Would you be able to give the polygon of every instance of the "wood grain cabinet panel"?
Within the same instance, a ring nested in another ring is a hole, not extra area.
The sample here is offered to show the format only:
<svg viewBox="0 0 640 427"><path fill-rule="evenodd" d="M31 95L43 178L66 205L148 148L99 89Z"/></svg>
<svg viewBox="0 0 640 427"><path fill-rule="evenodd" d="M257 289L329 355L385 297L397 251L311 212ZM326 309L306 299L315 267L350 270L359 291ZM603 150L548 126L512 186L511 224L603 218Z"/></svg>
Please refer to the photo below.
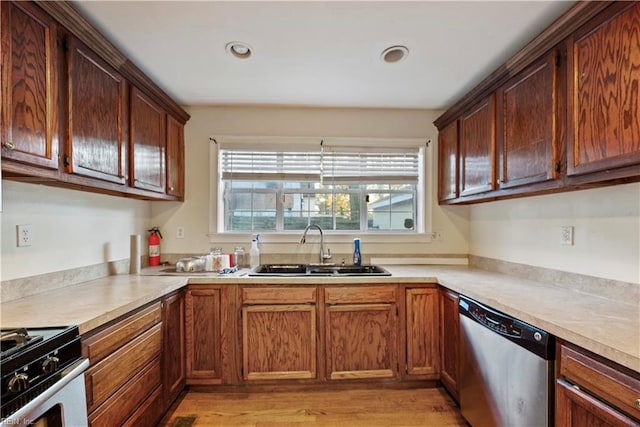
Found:
<svg viewBox="0 0 640 427"><path fill-rule="evenodd" d="M464 197L492 191L495 187L495 95L493 94L480 102L460 119L460 196Z"/></svg>
<svg viewBox="0 0 640 427"><path fill-rule="evenodd" d="M569 43L569 93L573 95L569 106L570 130L567 153L568 160L567 171L570 176L640 164L640 31L640 2L616 2L572 36ZM637 176L640 168L633 168L628 174Z"/></svg>
<svg viewBox="0 0 640 427"><path fill-rule="evenodd" d="M157 324L153 327L101 361L88 369L85 374L85 380L87 391L87 399L88 411L91 412L134 376L138 372L156 358L160 356L162 339L161 324Z"/></svg>
<svg viewBox="0 0 640 427"><path fill-rule="evenodd" d="M560 53L555 50L511 80L497 91L499 168L498 173L499 178L498 185L501 190L527 184L537 183L557 178L561 168L556 129L562 116L557 112L556 103L559 95L558 80L558 71L560 64Z"/></svg>
<svg viewBox="0 0 640 427"><path fill-rule="evenodd" d="M458 401L459 353L459 327L458 294L445 288L440 288L440 336L441 368L440 379L443 385L456 401Z"/></svg>
<svg viewBox="0 0 640 427"><path fill-rule="evenodd" d="M592 424L581 424L584 420L595 419L599 420L595 425L640 425L640 374L615 365L611 362L598 358L579 348L562 344L560 348L559 371L560 378L556 388L558 392L556 425L561 426L575 426ZM634 422L628 423L633 418Z"/></svg>
<svg viewBox="0 0 640 427"><path fill-rule="evenodd" d="M341 380L375 378L394 378L398 377L397 342L397 306L393 303L363 303L355 304L349 303L339 304L332 305L328 304L325 309L326 359L326 368L327 378L331 380Z"/></svg>
<svg viewBox="0 0 640 427"><path fill-rule="evenodd" d="M438 137L438 163L439 167L438 196L439 201L442 202L458 198L459 193L458 181L459 177L458 173L459 159L458 128L458 121L456 120L440 131Z"/></svg>
<svg viewBox="0 0 640 427"><path fill-rule="evenodd" d="M166 154L167 170L166 169L167 182L166 191L168 195L174 196L180 200L184 200L184 125L171 116L167 114L167 150Z"/></svg>
<svg viewBox="0 0 640 427"><path fill-rule="evenodd" d="M1 1L0 5L1 11L1 93L0 136L2 147L2 158L49 169L59 169L58 149L58 83L57 38L58 28L55 21L33 3L24 2Z"/></svg>
<svg viewBox="0 0 640 427"><path fill-rule="evenodd" d="M203 383L208 384L221 382L222 374L222 342L221 289L204 286L186 290L186 344L187 352L186 356L187 382L191 384Z"/></svg>
<svg viewBox="0 0 640 427"><path fill-rule="evenodd" d="M159 359L155 359L151 364L133 377L129 383L120 389L109 399L89 416L88 420L91 427L105 427L122 426L127 419L134 413L143 402L160 384L161 372Z"/></svg>
<svg viewBox="0 0 640 427"><path fill-rule="evenodd" d="M243 378L247 380L292 379L313 379L317 378L316 361L316 306L309 304L282 304L278 305L250 305L242 308L242 332Z"/></svg>
<svg viewBox="0 0 640 427"><path fill-rule="evenodd" d="M186 359L185 354L186 350L185 341L186 329L185 322L185 291L180 291L163 298L162 306L163 312L163 329L162 378L165 408L168 408L184 388L186 380Z"/></svg>
<svg viewBox="0 0 640 427"><path fill-rule="evenodd" d="M407 360L407 375L416 377L438 379L440 371L439 336L439 301L437 288L412 288L405 291L406 311L406 338Z"/></svg>
<svg viewBox="0 0 640 427"><path fill-rule="evenodd" d="M157 103L133 86L131 90L130 131L131 135L132 167L131 175L133 187L141 189L164 193L166 185L166 113Z"/></svg>
<svg viewBox="0 0 640 427"><path fill-rule="evenodd" d="M126 83L124 78L89 49L73 37L67 39L68 95L68 143L65 161L68 172L125 185L128 179L127 138L125 115L126 111Z"/></svg>

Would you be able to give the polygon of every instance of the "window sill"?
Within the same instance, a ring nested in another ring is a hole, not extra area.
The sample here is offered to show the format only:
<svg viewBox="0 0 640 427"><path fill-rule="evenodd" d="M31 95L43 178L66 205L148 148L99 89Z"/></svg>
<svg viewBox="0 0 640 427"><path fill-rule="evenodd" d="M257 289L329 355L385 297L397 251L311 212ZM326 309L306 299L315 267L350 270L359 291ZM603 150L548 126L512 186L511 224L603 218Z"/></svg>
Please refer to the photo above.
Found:
<svg viewBox="0 0 640 427"><path fill-rule="evenodd" d="M410 233L394 233L390 232L386 233L342 233L340 232L324 231L324 238L325 244L338 243L352 243L354 238L360 238L363 243L430 243L440 239L440 232ZM210 243L219 243L222 241L235 241L250 242L255 234L260 234L260 243L293 243L298 244L302 235L302 231L298 232L280 233L267 232L269 233L239 233L235 232L223 233L212 233L208 234ZM307 233L311 236L319 235L317 230L312 230Z"/></svg>

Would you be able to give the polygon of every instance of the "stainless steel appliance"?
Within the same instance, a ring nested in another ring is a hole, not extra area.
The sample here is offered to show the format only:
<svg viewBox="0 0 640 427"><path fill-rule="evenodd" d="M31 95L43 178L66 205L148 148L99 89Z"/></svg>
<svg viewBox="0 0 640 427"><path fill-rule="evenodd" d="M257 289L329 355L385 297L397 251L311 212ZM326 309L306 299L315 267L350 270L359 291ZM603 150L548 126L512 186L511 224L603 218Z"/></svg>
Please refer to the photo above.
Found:
<svg viewBox="0 0 640 427"><path fill-rule="evenodd" d="M459 387L460 406L463 417L474 427L494 426L517 427L540 427L553 425L553 382L555 350L553 336L546 332L498 311L492 309L464 296L459 297L461 360Z"/></svg>
<svg viewBox="0 0 640 427"><path fill-rule="evenodd" d="M42 426L66 426L81 427L87 425L87 416L84 377L83 373L89 365L88 360L82 358L80 338L77 326L52 328L28 329L20 328L1 331L0 339L1 345L0 360L1 382L1 426L31 425Z"/></svg>

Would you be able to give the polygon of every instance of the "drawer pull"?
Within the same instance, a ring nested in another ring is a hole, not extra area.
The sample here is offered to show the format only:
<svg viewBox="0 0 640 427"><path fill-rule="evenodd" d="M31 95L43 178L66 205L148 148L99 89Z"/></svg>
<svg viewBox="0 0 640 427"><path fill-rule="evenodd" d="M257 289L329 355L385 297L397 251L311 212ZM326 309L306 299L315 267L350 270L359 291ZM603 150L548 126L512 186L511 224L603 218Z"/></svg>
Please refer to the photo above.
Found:
<svg viewBox="0 0 640 427"><path fill-rule="evenodd" d="M7 149L11 150L15 149L15 144L11 143L13 142L6 141L2 143L2 147Z"/></svg>
<svg viewBox="0 0 640 427"><path fill-rule="evenodd" d="M640 410L640 399L636 399L635 403L636 407L636 408Z"/></svg>

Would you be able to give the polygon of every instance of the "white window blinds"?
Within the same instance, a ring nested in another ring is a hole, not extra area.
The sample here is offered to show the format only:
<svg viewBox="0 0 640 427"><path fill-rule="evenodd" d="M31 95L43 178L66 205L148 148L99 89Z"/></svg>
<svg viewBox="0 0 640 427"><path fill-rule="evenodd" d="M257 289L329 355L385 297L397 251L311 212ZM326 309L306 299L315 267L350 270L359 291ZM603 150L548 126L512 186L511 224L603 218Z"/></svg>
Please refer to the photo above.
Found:
<svg viewBox="0 0 640 427"><path fill-rule="evenodd" d="M219 158L222 180L279 181L313 181L329 183L350 183L387 182L418 183L421 165L421 152L419 148L408 149L402 148L397 150L376 148L366 149L344 147L314 151L286 151L221 149Z"/></svg>

